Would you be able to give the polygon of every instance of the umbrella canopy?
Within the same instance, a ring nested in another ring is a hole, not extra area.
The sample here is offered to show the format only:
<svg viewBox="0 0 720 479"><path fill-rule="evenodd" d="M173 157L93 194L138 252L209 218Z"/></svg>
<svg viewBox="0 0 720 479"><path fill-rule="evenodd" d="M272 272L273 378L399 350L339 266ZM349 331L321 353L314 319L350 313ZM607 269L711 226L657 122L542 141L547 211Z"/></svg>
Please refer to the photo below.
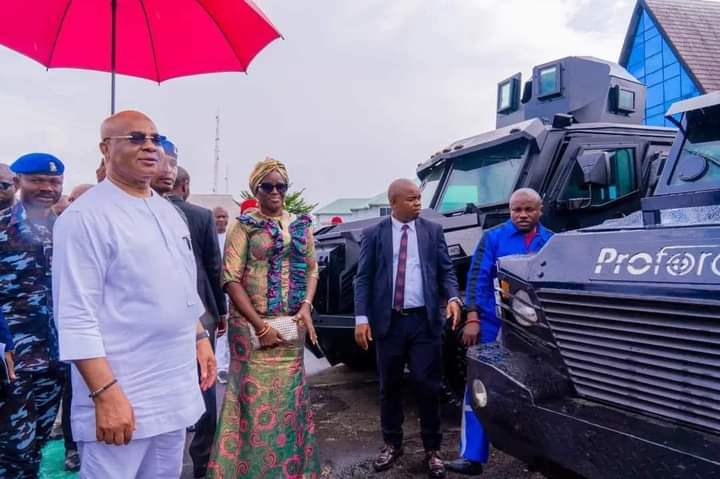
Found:
<svg viewBox="0 0 720 479"><path fill-rule="evenodd" d="M260 10L249 0L0 0L0 43L37 61L48 68L76 68L111 72L118 73L161 82L175 77L215 72L244 72L255 56L268 44L281 35Z"/></svg>

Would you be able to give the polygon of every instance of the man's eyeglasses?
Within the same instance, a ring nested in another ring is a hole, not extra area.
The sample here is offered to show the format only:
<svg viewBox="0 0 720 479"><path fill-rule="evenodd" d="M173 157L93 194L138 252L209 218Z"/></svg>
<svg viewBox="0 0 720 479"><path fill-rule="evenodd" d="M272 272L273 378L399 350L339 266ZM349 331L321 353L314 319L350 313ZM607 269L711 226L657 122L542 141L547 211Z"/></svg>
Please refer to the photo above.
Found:
<svg viewBox="0 0 720 479"><path fill-rule="evenodd" d="M139 146L144 145L147 140L149 140L156 146L160 146L163 141L167 140L165 136L158 134L147 135L141 132L132 132L127 135L118 136L114 136L103 138L103 141L105 141L113 139L118 140L122 139L127 140L131 143Z"/></svg>
<svg viewBox="0 0 720 479"><path fill-rule="evenodd" d="M258 187L259 190L266 194L270 194L275 190L281 194L285 194L288 189L288 184L284 183L279 183L275 184L271 183L263 182Z"/></svg>
<svg viewBox="0 0 720 479"><path fill-rule="evenodd" d="M14 183L10 182L8 182L0 181L0 189L1 191L5 191L14 185Z"/></svg>

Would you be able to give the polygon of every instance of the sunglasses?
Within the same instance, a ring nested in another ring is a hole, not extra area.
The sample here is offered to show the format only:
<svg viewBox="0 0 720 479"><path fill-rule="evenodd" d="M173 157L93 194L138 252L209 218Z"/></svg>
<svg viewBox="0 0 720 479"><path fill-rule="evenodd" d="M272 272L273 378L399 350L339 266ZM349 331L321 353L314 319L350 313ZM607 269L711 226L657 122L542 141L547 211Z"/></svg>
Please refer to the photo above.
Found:
<svg viewBox="0 0 720 479"><path fill-rule="evenodd" d="M127 135L119 136L113 136L104 138L103 141L112 140L112 139L119 140L127 140L131 143L139 146L144 145L147 140L150 140L155 146L159 146L167 139L165 136L158 134L147 135L141 132L132 132Z"/></svg>
<svg viewBox="0 0 720 479"><path fill-rule="evenodd" d="M260 191L266 194L270 194L275 190L281 194L285 194L288 189L288 184L284 183L278 183L276 184L264 182L257 187Z"/></svg>
<svg viewBox="0 0 720 479"><path fill-rule="evenodd" d="M3 191L7 190L8 189L14 185L14 183L10 182L8 182L0 181L0 190Z"/></svg>

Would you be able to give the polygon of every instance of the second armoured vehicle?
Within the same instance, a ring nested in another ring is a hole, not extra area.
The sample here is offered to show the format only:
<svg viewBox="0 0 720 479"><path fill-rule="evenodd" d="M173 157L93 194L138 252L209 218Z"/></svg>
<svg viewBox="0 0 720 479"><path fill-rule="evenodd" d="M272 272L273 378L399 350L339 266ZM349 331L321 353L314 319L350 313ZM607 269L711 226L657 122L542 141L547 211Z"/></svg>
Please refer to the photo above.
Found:
<svg viewBox="0 0 720 479"><path fill-rule="evenodd" d="M443 225L450 254L455 264L459 282L463 289L470 258L484 230L509 218L508 199L513 190L522 187L533 187L543 196L546 225L554 231L563 231L597 224L609 218L621 217L639 208L641 200L656 182L658 167L666 156L675 134L675 129L642 126L645 87L619 65L590 57L569 57L534 67L531 81L522 85L519 74L498 83L497 129L452 143L417 168L425 209L422 215ZM331 364L361 365L371 361L373 355L358 348L354 343L353 284L362 229L379 218L321 228L316 233L316 247L320 268L320 278L315 299L315 324L321 348ZM464 383L463 351L459 354L452 335L446 335L446 378L458 387Z"/></svg>
<svg viewBox="0 0 720 479"><path fill-rule="evenodd" d="M503 317L501 341L472 348L468 351L468 381L472 386L474 407L495 446L527 461L557 464L588 478L720 478L720 91L674 104L667 113L669 118L681 117L679 133L662 171L654 195L642 201L642 210L624 219L554 236L536 256L500 258L498 269Z"/></svg>

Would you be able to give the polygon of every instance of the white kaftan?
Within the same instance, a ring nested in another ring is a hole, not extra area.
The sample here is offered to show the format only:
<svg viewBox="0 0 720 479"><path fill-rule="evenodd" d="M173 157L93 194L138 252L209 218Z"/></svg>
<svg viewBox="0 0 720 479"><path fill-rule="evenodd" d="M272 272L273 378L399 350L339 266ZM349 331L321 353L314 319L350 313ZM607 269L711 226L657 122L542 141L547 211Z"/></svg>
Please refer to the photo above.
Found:
<svg viewBox="0 0 720 479"><path fill-rule="evenodd" d="M106 179L70 205L56 223L54 231L53 292L61 360L70 361L104 356L133 408L136 421L135 440L182 429L196 422L205 410L198 382L196 355L196 324L204 309L196 290L196 269L188 228L170 202L154 193L146 199L130 196ZM94 402L88 397L88 386L73 366L72 430L76 441L96 441Z"/></svg>

